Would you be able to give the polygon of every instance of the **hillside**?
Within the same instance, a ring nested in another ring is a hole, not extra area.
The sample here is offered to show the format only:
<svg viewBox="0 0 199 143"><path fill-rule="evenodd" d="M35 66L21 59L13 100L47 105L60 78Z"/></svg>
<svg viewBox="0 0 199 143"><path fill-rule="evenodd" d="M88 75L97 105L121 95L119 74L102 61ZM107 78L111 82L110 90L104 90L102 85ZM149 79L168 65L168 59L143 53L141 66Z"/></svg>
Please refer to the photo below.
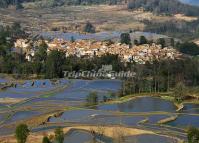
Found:
<svg viewBox="0 0 199 143"><path fill-rule="evenodd" d="M169 36L179 38L185 40L198 38L199 20L198 21L199 11L199 7L189 5L181 3L177 0L116 0L48 0L5 0L0 2L0 6L5 7L5 2L12 5L18 3L16 8L21 8L21 10L16 10L11 7L0 9L0 17L2 25L9 25L15 22L21 23L23 28L27 31L31 33L35 32L37 33L49 31L74 32L82 32L86 22L88 21L92 23L95 28L95 32L112 31L127 31L131 30L136 31L143 31L166 35Z"/></svg>
<svg viewBox="0 0 199 143"><path fill-rule="evenodd" d="M0 2L0 7L6 8L7 7L10 5L17 5L18 8L22 8L21 4L25 2L27 2L31 3L31 6L39 8L49 7L53 7L67 5L92 5L105 4L112 5L123 4L127 4L128 8L131 9L136 9L141 7L148 11L155 12L153 13L160 14L177 14L179 13L191 16L198 16L199 14L199 7L194 6L194 5L199 4L199 1L193 0L99 0L101 1L97 0L3 0L1 1ZM188 5L184 3L192 4L193 5Z"/></svg>
<svg viewBox="0 0 199 143"><path fill-rule="evenodd" d="M175 0L130 0L129 4L128 2L128 7L129 9L133 9L144 8L144 10L154 12L152 13L161 14L167 14L171 15L175 14L179 14L179 13L191 16L199 16L199 7L195 6L188 5L180 2L181 1Z"/></svg>
<svg viewBox="0 0 199 143"><path fill-rule="evenodd" d="M10 5L17 5L21 4L25 2L34 2L34 4L38 7L52 7L64 5L82 5L99 4L118 4L124 1L127 1L125 0L99 0L101 1L97 0L1 0L0 3L0 7L5 8L9 6Z"/></svg>
<svg viewBox="0 0 199 143"><path fill-rule="evenodd" d="M181 2L192 5L198 5L199 7L199 1L197 0L180 0Z"/></svg>
<svg viewBox="0 0 199 143"><path fill-rule="evenodd" d="M177 14L179 13L191 16L199 16L199 7L194 6L194 5L199 4L199 1L193 0L99 0L101 1L97 0L1 0L0 3L0 7L6 8L7 7L10 5L16 5L18 9L19 8L22 8L22 3L27 2L32 2L32 6L37 7L43 8L46 7L53 7L67 5L80 5L105 4L112 5L123 4L127 4L128 8L131 9L136 9L141 7L148 11L154 12L154 13L158 14L162 13L167 14ZM193 5L188 5L184 3L192 4Z"/></svg>

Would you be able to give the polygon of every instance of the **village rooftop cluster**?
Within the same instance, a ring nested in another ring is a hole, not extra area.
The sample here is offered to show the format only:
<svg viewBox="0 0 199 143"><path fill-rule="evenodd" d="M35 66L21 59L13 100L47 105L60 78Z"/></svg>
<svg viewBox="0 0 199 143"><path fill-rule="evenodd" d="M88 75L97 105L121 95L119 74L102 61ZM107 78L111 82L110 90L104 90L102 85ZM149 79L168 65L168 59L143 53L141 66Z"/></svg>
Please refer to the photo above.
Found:
<svg viewBox="0 0 199 143"><path fill-rule="evenodd" d="M144 64L147 62L151 62L155 60L170 59L172 60L177 59L181 57L181 53L180 53L176 50L175 49L170 47L166 47L162 48L162 46L154 43L150 44L136 45L131 46L133 47L129 47L129 45L119 43L119 42L110 43L109 41L101 41L83 40L69 41L61 39L54 39L50 41L45 40L46 43L48 47L47 52L49 53L50 51L55 50L61 51L65 53L67 57L71 55L75 55L78 57L84 57L91 58L95 56L99 56L99 57L106 54L110 54L119 55L120 58L125 62L129 62L133 61L139 64ZM18 39L15 43L15 51L25 54L28 61L32 61L33 58L39 46L42 42L42 40L33 41L29 41L25 39Z"/></svg>

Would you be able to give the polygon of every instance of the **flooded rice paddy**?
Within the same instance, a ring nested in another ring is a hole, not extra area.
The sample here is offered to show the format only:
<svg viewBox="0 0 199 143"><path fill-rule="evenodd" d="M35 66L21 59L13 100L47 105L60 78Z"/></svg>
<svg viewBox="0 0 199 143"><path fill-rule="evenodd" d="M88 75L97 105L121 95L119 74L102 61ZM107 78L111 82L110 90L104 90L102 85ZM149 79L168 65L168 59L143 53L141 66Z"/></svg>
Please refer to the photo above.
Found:
<svg viewBox="0 0 199 143"><path fill-rule="evenodd" d="M182 114L184 115L179 115L179 117L175 120L171 122L167 123L168 125L182 128L186 128L194 126L195 127L199 127L199 115L194 115Z"/></svg>
<svg viewBox="0 0 199 143"><path fill-rule="evenodd" d="M26 119L36 116L40 114L41 114L41 113L34 111L18 111L20 112L13 113L12 118L7 119L5 122L7 124L14 122L15 122Z"/></svg>
<svg viewBox="0 0 199 143"><path fill-rule="evenodd" d="M125 138L125 143L176 143L178 142L174 139L163 136L154 135L148 134L144 134L142 135L132 136Z"/></svg>
<svg viewBox="0 0 199 143"><path fill-rule="evenodd" d="M119 40L120 38L121 33L125 32L123 31L104 31L106 32L102 32L87 34L80 33L64 32L66 33L60 32L44 32L40 34L43 37L47 39L50 39L59 38L67 40L71 40L71 36L72 37L76 40L89 40L87 39L100 41L107 40L111 40L109 39L115 40ZM167 36L158 34L156 34L149 32L142 32L137 31L130 33L131 38L134 39L136 37L144 36L149 39L156 39L161 37L162 38L167 38Z"/></svg>
<svg viewBox="0 0 199 143"><path fill-rule="evenodd" d="M112 139L105 136L99 137L101 136L96 135L96 138L94 138L94 137L90 132L83 130L77 130L76 129L69 131L65 136L64 143L87 143L91 142L100 143L102 142L107 143L112 143Z"/></svg>
<svg viewBox="0 0 199 143"><path fill-rule="evenodd" d="M75 111L71 111L65 112L59 117L58 118L54 117L52 117L49 121L49 122L54 123L54 122L61 123L65 122L76 123L80 123L91 124L96 125L94 124L103 125L118 125L120 124L128 126L136 126L136 124L140 121L145 119L145 117L141 116L133 116L115 115L113 112L112 114L108 112L103 111L89 110L73 110Z"/></svg>
<svg viewBox="0 0 199 143"><path fill-rule="evenodd" d="M145 129L164 134L173 134L177 137L185 137L184 129L190 126L194 126L199 127L199 105L195 104L187 103L181 111L176 112L177 108L172 102L156 97L140 97L121 103L113 103L111 104L102 102L104 97L111 98L111 93L116 93L120 91L122 83L120 80L72 80L67 79L49 80L45 80L24 81L4 90L0 91L0 98L2 99L6 98L17 99L23 99L11 104L0 104L0 134L9 134L14 132L14 128L14 124L23 120L27 120L40 115L49 115L48 121L43 125L39 124L31 128L32 131L37 132L55 129L57 126L69 126L74 124L93 125L113 126L118 125L128 127ZM80 130L75 130L66 135L66 139L69 143L80 142L80 137L82 143L92 140L92 135L88 132ZM132 136L126 137L125 143L129 143L133 139L140 143L144 143L153 139L154 143L159 142L166 143L170 141L170 138L166 138L163 136L142 135L138 136ZM92 92L96 92L100 103L98 106L90 107L86 106L86 97ZM160 126L159 121L176 116L178 117L174 120ZM56 112L61 112L61 114L54 116ZM13 126L10 127L9 124Z"/></svg>
<svg viewBox="0 0 199 143"><path fill-rule="evenodd" d="M64 143L87 143L91 142L102 143L100 142L107 143L113 143L114 141L114 140L105 136L101 137L98 137L98 135L95 139L93 136L90 132L83 130L72 130L67 134L66 134L65 138ZM129 136L122 139L123 143L147 143L151 142L156 143L169 143L174 142L172 143L176 143L178 142L174 139L163 136L154 135L150 134L142 134L144 135Z"/></svg>
<svg viewBox="0 0 199 143"><path fill-rule="evenodd" d="M123 103L116 104L102 105L97 107L97 109L102 110L120 111L121 112L155 112L159 111L168 112L174 112L176 111L176 107L175 106L172 102L163 100L163 99L158 98L154 97L146 97L142 98L137 98L133 100L128 101Z"/></svg>

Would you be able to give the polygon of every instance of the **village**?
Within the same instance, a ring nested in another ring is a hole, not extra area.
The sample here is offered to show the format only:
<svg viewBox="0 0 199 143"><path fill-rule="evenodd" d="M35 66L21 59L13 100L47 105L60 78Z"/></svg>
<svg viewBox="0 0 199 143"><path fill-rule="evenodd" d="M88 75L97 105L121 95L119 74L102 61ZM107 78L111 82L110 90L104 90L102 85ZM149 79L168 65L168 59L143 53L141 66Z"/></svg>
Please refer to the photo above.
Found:
<svg viewBox="0 0 199 143"><path fill-rule="evenodd" d="M78 57L92 58L94 56L101 56L107 54L119 55L123 62L130 62L134 61L136 63L140 64L144 64L147 62L151 62L155 60L171 59L172 60L179 59L182 55L182 54L172 47L166 47L162 48L162 46L154 43L151 44L133 45L130 48L129 45L119 43L119 42L102 41L84 40L69 41L55 38L56 39L50 40L52 41L45 40L45 42L48 46L47 51L48 52L55 50L61 51L65 53L67 57L72 55L76 55ZM32 61L36 51L37 51L39 46L42 42L42 40L33 41L29 41L25 39L19 39L15 41L14 47L16 52L25 54L28 61Z"/></svg>

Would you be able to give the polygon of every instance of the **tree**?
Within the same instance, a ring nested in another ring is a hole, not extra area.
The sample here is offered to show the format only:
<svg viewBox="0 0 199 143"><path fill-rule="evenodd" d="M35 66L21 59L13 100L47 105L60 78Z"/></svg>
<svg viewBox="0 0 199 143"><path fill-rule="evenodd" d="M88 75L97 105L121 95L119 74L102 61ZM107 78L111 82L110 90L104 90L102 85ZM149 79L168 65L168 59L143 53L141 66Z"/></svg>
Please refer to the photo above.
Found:
<svg viewBox="0 0 199 143"><path fill-rule="evenodd" d="M25 124L21 124L17 126L15 133L16 138L18 143L25 143L29 134L30 131L29 130L27 125Z"/></svg>
<svg viewBox="0 0 199 143"><path fill-rule="evenodd" d="M89 96L88 94L86 101L87 99L87 104L90 105L94 105L98 103L98 97L96 92L91 92L90 94L89 92Z"/></svg>
<svg viewBox="0 0 199 143"><path fill-rule="evenodd" d="M140 36L140 44L142 45L143 44L147 44L148 41L147 40L145 36Z"/></svg>
<svg viewBox="0 0 199 143"><path fill-rule="evenodd" d="M44 70L44 68L45 64L40 63L42 62L36 61L31 63L33 72L35 74L39 74L43 72Z"/></svg>
<svg viewBox="0 0 199 143"><path fill-rule="evenodd" d="M117 96L115 92L110 92L110 98L113 99L117 97L115 96Z"/></svg>
<svg viewBox="0 0 199 143"><path fill-rule="evenodd" d="M95 27L92 25L93 24L88 21L84 27L83 31L89 33L95 33Z"/></svg>
<svg viewBox="0 0 199 143"><path fill-rule="evenodd" d="M46 66L46 77L49 78L59 78L63 77L63 65L66 58L64 53L56 50L53 51L52 50L48 56L47 55Z"/></svg>
<svg viewBox="0 0 199 143"><path fill-rule="evenodd" d="M179 51L185 54L192 55L192 56L199 55L199 46L196 44L192 42L184 42L186 43L179 44L178 47Z"/></svg>
<svg viewBox="0 0 199 143"><path fill-rule="evenodd" d="M161 45L162 47L163 48L164 48L166 43L164 38L160 38L157 40L157 44Z"/></svg>
<svg viewBox="0 0 199 143"><path fill-rule="evenodd" d="M33 68L32 63L28 62L21 64L22 72L23 74L27 74L28 75L33 73Z"/></svg>
<svg viewBox="0 0 199 143"><path fill-rule="evenodd" d="M107 55L103 55L100 57L96 57L93 59L91 63L96 63L95 66L97 65L99 69L100 68L101 68L102 65L112 65L113 69L113 70L118 72L122 70L123 70L124 66L124 65L121 60L119 56L118 55L110 54L105 54Z"/></svg>
<svg viewBox="0 0 199 143"><path fill-rule="evenodd" d="M44 136L42 142L43 143L51 143L51 142L47 136Z"/></svg>
<svg viewBox="0 0 199 143"><path fill-rule="evenodd" d="M122 33L120 37L120 41L122 44L131 45L131 41L130 34L128 33Z"/></svg>
<svg viewBox="0 0 199 143"><path fill-rule="evenodd" d="M58 143L63 143L64 139L64 133L62 128L59 128L55 129L55 133L54 131L55 135L55 141Z"/></svg>
<svg viewBox="0 0 199 143"><path fill-rule="evenodd" d="M175 46L175 42L174 38L171 38L170 40L170 44L173 48Z"/></svg>
<svg viewBox="0 0 199 143"><path fill-rule="evenodd" d="M103 102L107 102L108 99L107 96L103 96Z"/></svg>
<svg viewBox="0 0 199 143"><path fill-rule="evenodd" d="M23 9L24 8L22 4L19 2L17 2L16 6L16 10Z"/></svg>
<svg viewBox="0 0 199 143"><path fill-rule="evenodd" d="M177 0L129 0L128 5L128 9L137 9L141 7L148 11L150 11L157 14L163 14L172 15L178 13L183 13L190 16L190 15L195 16L193 15L198 15L198 13L199 9L196 7L186 5Z"/></svg>
<svg viewBox="0 0 199 143"><path fill-rule="evenodd" d="M2 68L3 72L8 73L12 73L13 69L13 59L11 55L8 55L4 57L3 66L2 64L3 67Z"/></svg>
<svg viewBox="0 0 199 143"><path fill-rule="evenodd" d="M72 35L70 40L72 43L75 42L75 39Z"/></svg>
<svg viewBox="0 0 199 143"><path fill-rule="evenodd" d="M190 128L189 129L187 134L188 142L189 143L198 143L199 141L199 130L196 128L192 127Z"/></svg>
<svg viewBox="0 0 199 143"><path fill-rule="evenodd" d="M134 45L138 46L139 44L138 40L135 39L134 41Z"/></svg>
<svg viewBox="0 0 199 143"><path fill-rule="evenodd" d="M16 22L14 23L13 24L10 28L10 32L9 30L10 34L10 35L13 41L15 41L17 39L22 38L26 36L26 34L22 28L20 23Z"/></svg>
<svg viewBox="0 0 199 143"><path fill-rule="evenodd" d="M42 42L38 48L38 50L35 54L35 61L40 62L45 62L47 57L47 49L48 47L46 43L44 42L46 41L42 41Z"/></svg>
<svg viewBox="0 0 199 143"><path fill-rule="evenodd" d="M183 101L185 96L186 96L186 89L185 85L181 82L177 83L177 84L174 90L174 96L176 101L178 102L182 102Z"/></svg>
<svg viewBox="0 0 199 143"><path fill-rule="evenodd" d="M96 130L91 128L90 130L90 134L91 133L93 138L92 141L94 143L96 143L97 136L97 132L95 131Z"/></svg>

